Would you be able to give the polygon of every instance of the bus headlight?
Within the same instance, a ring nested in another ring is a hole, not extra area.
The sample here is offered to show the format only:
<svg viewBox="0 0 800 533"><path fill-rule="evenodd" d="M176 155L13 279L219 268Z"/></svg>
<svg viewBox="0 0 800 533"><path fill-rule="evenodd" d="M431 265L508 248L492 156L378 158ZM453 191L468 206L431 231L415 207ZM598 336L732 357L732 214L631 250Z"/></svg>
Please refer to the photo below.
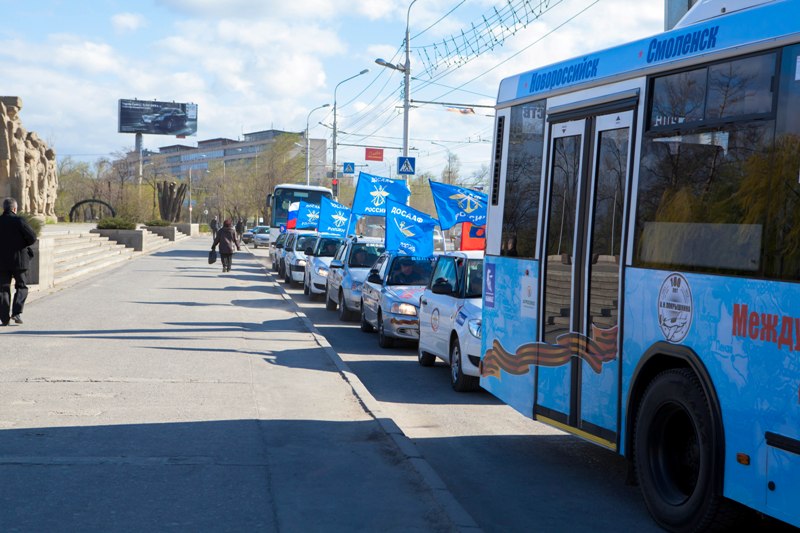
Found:
<svg viewBox="0 0 800 533"><path fill-rule="evenodd" d="M397 302L392 304L390 311L393 313L397 314L415 316L417 315L417 309L414 305L407 303L401 303Z"/></svg>
<svg viewBox="0 0 800 533"><path fill-rule="evenodd" d="M481 339L481 334L482 324L481 319L473 319L468 321L468 327L470 334L476 338Z"/></svg>

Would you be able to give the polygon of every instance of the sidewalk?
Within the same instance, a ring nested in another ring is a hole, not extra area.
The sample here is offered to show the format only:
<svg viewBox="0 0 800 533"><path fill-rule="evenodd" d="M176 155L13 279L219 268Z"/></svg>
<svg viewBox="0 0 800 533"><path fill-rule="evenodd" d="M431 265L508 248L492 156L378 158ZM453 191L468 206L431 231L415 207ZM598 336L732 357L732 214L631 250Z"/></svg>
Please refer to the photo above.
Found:
<svg viewBox="0 0 800 533"><path fill-rule="evenodd" d="M220 264L207 265L210 237L184 240L172 248L127 262L119 268L30 302L23 315L25 325L0 328L3 353L0 359L0 480L0 528L4 531L120 531L167 530L218 531L450 531L456 529L429 486L380 424L365 408L337 366L254 257L246 253L235 254L232 273L222 274Z"/></svg>

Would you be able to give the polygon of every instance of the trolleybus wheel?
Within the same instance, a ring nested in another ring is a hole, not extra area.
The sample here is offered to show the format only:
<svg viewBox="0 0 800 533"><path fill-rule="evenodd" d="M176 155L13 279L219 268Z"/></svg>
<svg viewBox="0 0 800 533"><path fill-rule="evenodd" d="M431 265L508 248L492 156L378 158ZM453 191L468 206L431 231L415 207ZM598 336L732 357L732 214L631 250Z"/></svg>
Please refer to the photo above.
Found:
<svg viewBox="0 0 800 533"><path fill-rule="evenodd" d="M709 402L698 379L691 370L683 368L667 370L656 376L648 386L641 400L635 428L634 449L637 478L649 512L662 527L672 531L699 531L715 521L715 515L725 500L718 489L718 457L722 436L716 434Z"/></svg>

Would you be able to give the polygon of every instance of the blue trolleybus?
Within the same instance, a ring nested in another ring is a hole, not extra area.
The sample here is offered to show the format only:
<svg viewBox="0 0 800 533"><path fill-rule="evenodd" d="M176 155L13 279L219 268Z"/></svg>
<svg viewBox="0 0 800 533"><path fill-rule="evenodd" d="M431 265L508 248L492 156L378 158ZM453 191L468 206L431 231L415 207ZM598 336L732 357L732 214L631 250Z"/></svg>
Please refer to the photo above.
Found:
<svg viewBox="0 0 800 533"><path fill-rule="evenodd" d="M800 527L800 0L750 2L703 0L670 32L503 79L498 93L485 266L481 385L521 413L603 446L630 459L649 512L664 529L688 532L719 524L743 505Z"/></svg>

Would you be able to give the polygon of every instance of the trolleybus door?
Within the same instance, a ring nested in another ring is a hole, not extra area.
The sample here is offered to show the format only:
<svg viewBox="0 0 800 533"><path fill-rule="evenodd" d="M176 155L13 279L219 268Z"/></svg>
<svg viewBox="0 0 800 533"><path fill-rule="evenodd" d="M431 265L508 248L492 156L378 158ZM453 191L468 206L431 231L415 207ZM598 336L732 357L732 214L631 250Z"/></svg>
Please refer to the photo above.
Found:
<svg viewBox="0 0 800 533"><path fill-rule="evenodd" d="M551 124L549 153L543 292L542 299L542 344L537 375L536 415L611 448L615 448L618 425L619 341L618 336L620 260L624 220L623 209L629 171L632 110Z"/></svg>

